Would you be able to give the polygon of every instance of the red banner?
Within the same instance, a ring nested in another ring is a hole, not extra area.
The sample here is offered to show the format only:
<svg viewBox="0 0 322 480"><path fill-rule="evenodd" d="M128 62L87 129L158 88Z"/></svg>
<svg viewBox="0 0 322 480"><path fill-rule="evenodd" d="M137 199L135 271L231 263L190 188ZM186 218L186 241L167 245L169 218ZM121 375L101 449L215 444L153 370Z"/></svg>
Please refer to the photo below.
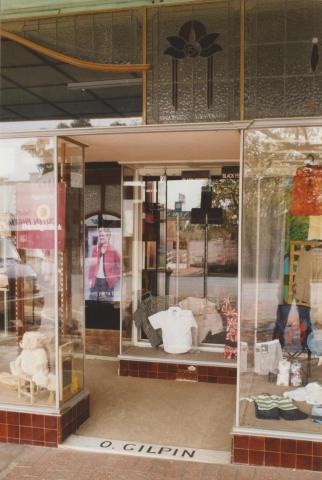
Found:
<svg viewBox="0 0 322 480"><path fill-rule="evenodd" d="M35 183L17 184L16 195L16 216L17 246L20 249L37 249L54 250L55 220L55 204L56 196L53 182L39 182ZM58 183L58 248L61 252L64 248L65 234L65 216L66 194L66 187L64 182Z"/></svg>

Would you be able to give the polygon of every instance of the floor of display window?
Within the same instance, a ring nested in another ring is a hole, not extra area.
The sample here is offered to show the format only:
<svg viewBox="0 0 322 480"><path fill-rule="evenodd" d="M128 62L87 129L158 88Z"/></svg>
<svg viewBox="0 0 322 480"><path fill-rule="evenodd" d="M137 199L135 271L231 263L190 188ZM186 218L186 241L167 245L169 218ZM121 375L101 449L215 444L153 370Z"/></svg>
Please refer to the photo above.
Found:
<svg viewBox="0 0 322 480"><path fill-rule="evenodd" d="M255 417L255 407L253 402L242 400L240 410L240 425L243 427L251 427L263 429L286 431L304 433L321 434L322 425L313 423L311 417L304 420L289 421L284 419L274 420L260 420ZM270 383L267 376L247 372L242 374L241 379L241 397L245 397L251 395L259 395L265 393L282 396L284 392L296 389L291 386L287 387L283 386L278 386L274 383ZM311 375L308 382L321 382L322 370L322 366L317 366L318 359L312 359L311 364ZM293 402L298 409L310 415L313 407L305 402Z"/></svg>
<svg viewBox="0 0 322 480"><path fill-rule="evenodd" d="M122 356L126 356L140 358L173 362L174 363L186 362L197 363L205 363L214 364L223 363L230 367L236 365L236 360L224 359L223 352L215 352L201 351L197 349L183 354L170 354L164 351L162 347L153 348L134 346L123 346L122 351Z"/></svg>
<svg viewBox="0 0 322 480"><path fill-rule="evenodd" d="M119 377L117 373L118 363L113 361L95 360L86 360L86 387L90 392L90 417L77 431L78 435L139 442L148 442L161 445L173 445L224 451L230 451L231 441L230 433L233 425L235 411L235 386L192 382L186 381L174 381L125 377Z"/></svg>

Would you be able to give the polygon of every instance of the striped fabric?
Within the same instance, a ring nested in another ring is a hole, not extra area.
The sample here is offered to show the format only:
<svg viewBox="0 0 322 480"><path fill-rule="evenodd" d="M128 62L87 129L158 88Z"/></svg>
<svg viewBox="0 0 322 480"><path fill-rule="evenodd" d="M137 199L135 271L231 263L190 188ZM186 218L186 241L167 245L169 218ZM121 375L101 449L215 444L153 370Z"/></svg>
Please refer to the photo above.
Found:
<svg viewBox="0 0 322 480"><path fill-rule="evenodd" d="M256 402L257 407L261 411L268 411L274 408L278 408L285 411L288 411L296 409L296 407L291 400L286 397L283 397L275 395L271 395L261 394L263 395L244 397L243 396L242 400L246 400L252 402Z"/></svg>

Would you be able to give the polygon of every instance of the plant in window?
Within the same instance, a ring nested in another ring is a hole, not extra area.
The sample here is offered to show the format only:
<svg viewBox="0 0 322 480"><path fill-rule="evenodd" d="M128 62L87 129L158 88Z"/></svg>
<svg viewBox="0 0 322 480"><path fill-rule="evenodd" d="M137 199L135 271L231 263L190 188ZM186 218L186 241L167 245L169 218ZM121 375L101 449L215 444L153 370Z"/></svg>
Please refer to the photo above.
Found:
<svg viewBox="0 0 322 480"><path fill-rule="evenodd" d="M213 72L214 68L213 55L217 52L222 51L222 47L216 43L219 33L207 33L204 25L200 22L196 20L192 20L183 24L179 32L178 36L169 36L167 39L170 45L163 53L172 57L172 104L177 110L178 78L178 60L186 58L193 58L200 57L207 58L207 105L209 109L213 102Z"/></svg>

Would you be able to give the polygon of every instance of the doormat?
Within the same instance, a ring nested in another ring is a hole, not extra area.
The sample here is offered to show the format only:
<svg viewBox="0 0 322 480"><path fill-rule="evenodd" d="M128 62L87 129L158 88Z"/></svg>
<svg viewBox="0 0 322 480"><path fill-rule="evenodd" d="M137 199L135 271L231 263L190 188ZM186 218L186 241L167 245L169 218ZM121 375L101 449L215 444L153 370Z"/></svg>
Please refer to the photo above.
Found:
<svg viewBox="0 0 322 480"><path fill-rule="evenodd" d="M185 461L215 464L229 464L231 455L229 451L221 451L164 445L160 445L130 441L124 441L76 435L71 435L63 443L59 445L59 448L77 450L86 452L115 454L171 460L180 460Z"/></svg>

